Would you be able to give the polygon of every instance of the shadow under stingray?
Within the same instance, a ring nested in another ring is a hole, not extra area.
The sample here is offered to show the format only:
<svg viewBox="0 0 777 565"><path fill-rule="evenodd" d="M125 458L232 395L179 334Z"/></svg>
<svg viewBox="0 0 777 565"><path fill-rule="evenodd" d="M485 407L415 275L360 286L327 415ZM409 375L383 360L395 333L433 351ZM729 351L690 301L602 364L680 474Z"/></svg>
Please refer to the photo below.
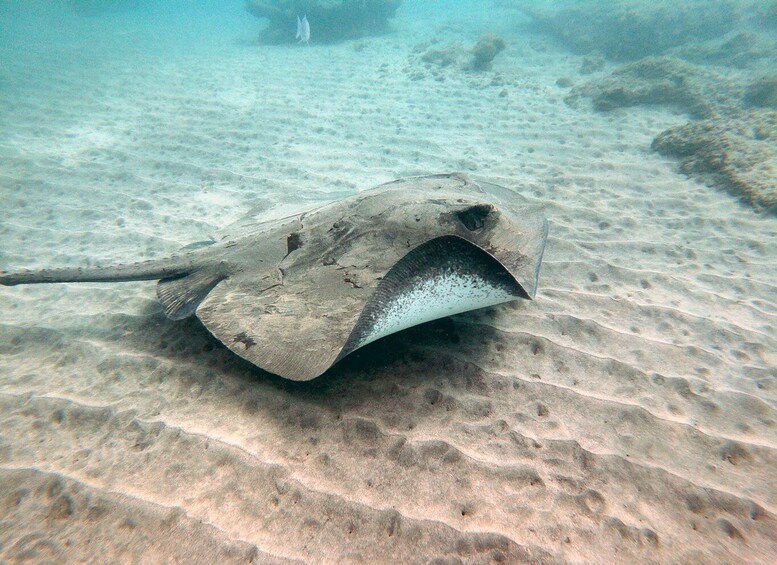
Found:
<svg viewBox="0 0 777 565"><path fill-rule="evenodd" d="M150 305L142 318L131 317L138 325L129 346L141 352L164 357L173 362L198 358L198 362L213 369L218 369L222 374L264 384L292 395L311 399L345 387L351 390L358 388L358 384L391 377L400 373L407 375L406 371L399 371L399 365L422 364L432 350L437 352L448 349L453 353L465 350L474 355L487 350L488 337L483 334L496 331L489 326L479 325L477 334L472 332L472 322L485 316L494 317L508 306L495 306L432 321L389 335L361 348L347 356L319 377L309 381L292 381L265 371L235 354L211 334L197 318L174 321L167 319L161 311Z"/></svg>
<svg viewBox="0 0 777 565"><path fill-rule="evenodd" d="M424 374L439 369L439 353L449 349L455 354L456 350L465 350L476 357L489 351L488 343L494 339L495 328L479 323L477 334L472 331L472 322L484 318L493 318L511 306L501 305L431 321L387 336L361 348L340 361L318 378L308 381L291 381L263 370L233 353L209 332L196 317L173 322L151 303L141 317L130 316L122 325L131 324L128 347L139 352L165 358L172 363L193 362L219 372L221 377L241 379L249 386L259 383L301 399L326 401L327 396L346 390L351 394L358 390L376 392L368 383L379 380L402 380L405 385L424 383ZM414 366L418 371L408 371L408 365Z"/></svg>
<svg viewBox="0 0 777 565"><path fill-rule="evenodd" d="M507 304L440 319L407 329L375 341L346 357L321 376L310 381L291 381L264 371L233 353L211 334L196 317L174 322L165 316L156 303L150 303L136 314L108 314L86 317L77 325L56 328L7 326L0 337L0 355L8 355L5 362L16 363L15 359L40 359L39 367L61 373L53 378L64 378L74 368L94 372L97 379L136 379L142 385L165 382L174 388L150 393L167 395L175 391L183 395L193 387L208 391L208 398L224 403L231 410L264 414L279 421L281 427L293 427L305 418L306 411L317 409L333 415L346 415L366 404L381 412L377 417L388 417L403 410L413 410L419 399L408 391L445 387L487 390L477 362L481 355L490 355L492 343L499 339L493 328L477 321L493 318L513 309ZM458 353L464 353L475 362L460 361ZM105 354L98 358L94 347L104 348ZM130 353L133 357L121 359L121 353Z"/></svg>

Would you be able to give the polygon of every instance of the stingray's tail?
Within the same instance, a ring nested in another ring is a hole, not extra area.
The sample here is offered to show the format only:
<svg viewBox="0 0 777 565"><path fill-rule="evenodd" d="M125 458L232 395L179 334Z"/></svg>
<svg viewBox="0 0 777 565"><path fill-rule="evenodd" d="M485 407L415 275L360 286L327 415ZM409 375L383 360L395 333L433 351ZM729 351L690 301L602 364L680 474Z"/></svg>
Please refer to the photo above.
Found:
<svg viewBox="0 0 777 565"><path fill-rule="evenodd" d="M78 282L121 282L175 278L187 275L196 268L191 256L182 256L141 262L129 264L121 264L103 267L84 267L30 270L11 272L0 271L0 285L11 286L25 284Z"/></svg>

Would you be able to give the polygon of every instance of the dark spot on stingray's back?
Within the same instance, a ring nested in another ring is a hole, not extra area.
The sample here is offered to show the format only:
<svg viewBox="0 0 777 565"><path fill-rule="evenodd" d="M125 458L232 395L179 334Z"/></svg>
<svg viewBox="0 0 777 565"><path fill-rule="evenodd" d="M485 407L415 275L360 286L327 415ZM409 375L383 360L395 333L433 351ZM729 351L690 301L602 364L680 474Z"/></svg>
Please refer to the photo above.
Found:
<svg viewBox="0 0 777 565"><path fill-rule="evenodd" d="M244 344L247 349L255 345L256 341L245 333L246 332L242 332L234 337L234 343L240 343Z"/></svg>
<svg viewBox="0 0 777 565"><path fill-rule="evenodd" d="M486 219L493 209L492 205L481 204L483 205L476 205L456 213L458 218L469 231L476 231L484 227Z"/></svg>
<svg viewBox="0 0 777 565"><path fill-rule="evenodd" d="M287 236L287 255L300 248L304 245L303 244L300 234L295 232Z"/></svg>
<svg viewBox="0 0 777 565"><path fill-rule="evenodd" d="M351 227L349 223L342 219L333 223L329 231L331 233L337 238L345 236L348 232Z"/></svg>

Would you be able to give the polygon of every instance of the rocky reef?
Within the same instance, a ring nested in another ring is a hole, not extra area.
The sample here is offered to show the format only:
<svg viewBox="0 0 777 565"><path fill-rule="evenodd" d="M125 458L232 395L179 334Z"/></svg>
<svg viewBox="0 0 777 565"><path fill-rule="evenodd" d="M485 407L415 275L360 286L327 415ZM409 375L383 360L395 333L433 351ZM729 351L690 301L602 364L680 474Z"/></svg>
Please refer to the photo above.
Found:
<svg viewBox="0 0 777 565"><path fill-rule="evenodd" d="M458 71L473 71L477 72L491 70L494 58L507 47L505 40L494 34L484 34L470 49L459 44L450 44L441 48L435 44L423 43L415 46L410 59L414 66L430 71L438 78L442 78L441 72L445 69L452 69Z"/></svg>
<svg viewBox="0 0 777 565"><path fill-rule="evenodd" d="M669 105L686 112L693 121L662 132L653 140L652 149L661 154L679 158L681 172L725 189L760 210L777 211L777 97L777 75L766 74L749 81L733 71L720 68L713 70L671 57L648 57L639 61L620 66L608 75L600 76L573 88L564 101L576 108L589 99L595 110L607 111L640 105Z"/></svg>
<svg viewBox="0 0 777 565"><path fill-rule="evenodd" d="M258 18L268 19L269 24L263 35L263 40L272 43L294 42L295 38L296 20L298 16L306 15L311 27L311 42L331 42L377 34L386 30L389 20L395 13L402 0L247 0L246 6L247 11Z"/></svg>
<svg viewBox="0 0 777 565"><path fill-rule="evenodd" d="M492 34L487 34L480 39L471 50L471 57L468 66L474 70L486 70L491 67L491 63L496 56L498 54L506 48L506 43L502 38Z"/></svg>
<svg viewBox="0 0 777 565"><path fill-rule="evenodd" d="M595 109L602 111L641 105L668 105L676 107L697 118L708 117L716 113L732 112L737 104L736 98L741 95L741 86L722 75L715 72L672 57L648 57L639 61L618 67L608 76L598 77L572 89L565 100L570 106L578 106L583 99L590 99Z"/></svg>
<svg viewBox="0 0 777 565"><path fill-rule="evenodd" d="M728 190L756 208L777 211L777 111L750 111L733 117L716 117L689 123L663 132L652 142L652 148L659 153L679 158L681 172L696 176Z"/></svg>
<svg viewBox="0 0 777 565"><path fill-rule="evenodd" d="M739 6L730 0L688 0L682 3L671 0L655 0L651 2L640 0L623 0L616 2L598 2L580 1L561 3L555 9L539 9L536 2L525 0L519 4L519 8L533 19L535 29L555 37L575 53L586 54L599 51L611 61L632 61L646 56L662 54L675 47L720 37L733 30L742 16Z"/></svg>
<svg viewBox="0 0 777 565"><path fill-rule="evenodd" d="M707 41L688 44L669 50L667 54L696 64L734 67L741 68L757 66L762 61L772 59L777 55L777 40L769 34L755 33L748 31L735 31L725 36Z"/></svg>

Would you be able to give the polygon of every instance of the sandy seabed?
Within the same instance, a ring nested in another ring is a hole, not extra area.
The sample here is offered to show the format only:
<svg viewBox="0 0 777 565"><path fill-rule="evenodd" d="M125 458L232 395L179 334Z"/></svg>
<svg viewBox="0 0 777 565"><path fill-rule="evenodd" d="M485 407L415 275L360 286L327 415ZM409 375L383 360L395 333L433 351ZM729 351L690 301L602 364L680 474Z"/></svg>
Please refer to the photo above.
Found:
<svg viewBox="0 0 777 565"><path fill-rule="evenodd" d="M403 176L459 170L497 182L546 207L551 226L537 299L471 313L416 328L373 344L312 383L290 383L257 370L226 350L195 320L168 322L156 301L154 283L59 285L0 289L0 560L51 562L321 563L425 562L770 563L777 559L777 220L738 204L730 195L677 175L677 164L649 151L654 135L687 119L666 109L636 109L605 114L567 108L557 78L576 75L580 60L534 38L512 38L491 73L446 72L440 81L413 63L411 30L355 44L271 47L234 44L156 53L138 47L85 62L82 44L34 54L35 64L11 60L0 73L0 260L5 268L75 265L160 257L214 233L242 216L305 208Z"/></svg>

